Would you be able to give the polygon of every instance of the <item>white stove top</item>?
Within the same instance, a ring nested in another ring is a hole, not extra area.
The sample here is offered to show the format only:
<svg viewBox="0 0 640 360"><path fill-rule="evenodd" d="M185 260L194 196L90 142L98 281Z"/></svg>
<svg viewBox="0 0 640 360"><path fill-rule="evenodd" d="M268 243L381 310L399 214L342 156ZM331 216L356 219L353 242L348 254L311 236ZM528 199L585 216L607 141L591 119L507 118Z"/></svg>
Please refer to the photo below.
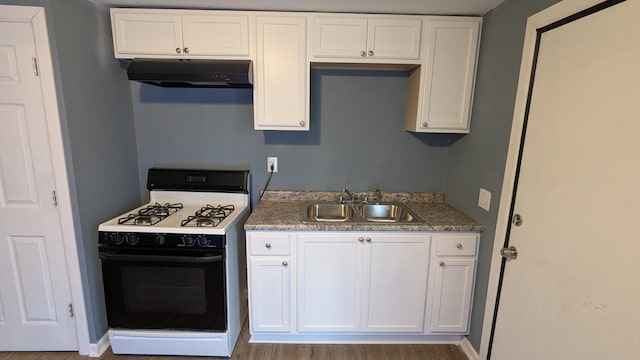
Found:
<svg viewBox="0 0 640 360"><path fill-rule="evenodd" d="M224 235L229 227L233 225L249 211L248 194L208 192L173 191L150 191L150 202L120 215L99 225L99 231L133 232L144 233L204 234ZM118 224L118 220L156 203L163 205L168 204L181 203L183 207L155 224L151 225ZM181 226L182 221L207 205L216 206L233 205L235 209L220 223L216 227L199 226Z"/></svg>

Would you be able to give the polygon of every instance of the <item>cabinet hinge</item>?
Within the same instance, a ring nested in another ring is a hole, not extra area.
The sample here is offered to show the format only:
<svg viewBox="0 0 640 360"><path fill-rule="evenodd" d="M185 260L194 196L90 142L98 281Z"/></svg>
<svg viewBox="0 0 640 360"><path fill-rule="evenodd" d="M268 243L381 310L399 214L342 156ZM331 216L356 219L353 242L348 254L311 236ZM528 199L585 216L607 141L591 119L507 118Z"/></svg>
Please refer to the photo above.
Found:
<svg viewBox="0 0 640 360"><path fill-rule="evenodd" d="M52 193L53 206L57 208L58 206L57 194L55 190L53 190Z"/></svg>
<svg viewBox="0 0 640 360"><path fill-rule="evenodd" d="M39 76L39 70L38 59L36 57L32 57L32 62L34 74L35 76Z"/></svg>
<svg viewBox="0 0 640 360"><path fill-rule="evenodd" d="M68 306L68 309L70 317L73 318L74 316L74 312L73 305L71 302Z"/></svg>

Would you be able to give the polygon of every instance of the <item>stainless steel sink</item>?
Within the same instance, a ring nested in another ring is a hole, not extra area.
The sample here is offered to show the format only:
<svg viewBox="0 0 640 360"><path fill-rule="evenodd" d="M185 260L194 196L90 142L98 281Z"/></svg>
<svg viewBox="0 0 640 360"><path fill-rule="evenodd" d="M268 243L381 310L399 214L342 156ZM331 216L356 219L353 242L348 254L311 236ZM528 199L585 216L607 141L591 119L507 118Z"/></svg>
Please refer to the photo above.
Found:
<svg viewBox="0 0 640 360"><path fill-rule="evenodd" d="M309 202L304 205L302 209L302 218L303 222L329 222L370 223L374 222L397 223L423 223L423 221L404 205L395 203L371 204L353 204L331 203L323 203Z"/></svg>
<svg viewBox="0 0 640 360"><path fill-rule="evenodd" d="M307 219L319 222L343 222L353 218L353 210L351 206L345 204L327 203L318 203L314 204L308 205L305 213Z"/></svg>
<svg viewBox="0 0 640 360"><path fill-rule="evenodd" d="M402 205L396 204L364 204L355 206L360 216L366 220L376 222L412 222L417 218L409 209Z"/></svg>

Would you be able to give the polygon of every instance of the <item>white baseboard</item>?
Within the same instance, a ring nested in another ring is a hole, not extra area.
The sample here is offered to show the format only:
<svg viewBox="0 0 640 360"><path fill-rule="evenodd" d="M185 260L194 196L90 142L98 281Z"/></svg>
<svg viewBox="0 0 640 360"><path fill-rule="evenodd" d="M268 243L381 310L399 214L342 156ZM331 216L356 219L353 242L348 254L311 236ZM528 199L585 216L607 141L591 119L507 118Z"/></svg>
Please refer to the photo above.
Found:
<svg viewBox="0 0 640 360"><path fill-rule="evenodd" d="M465 353L469 360L479 360L479 356L478 354L468 339L468 337L464 336L460 342L460 346L464 353Z"/></svg>
<svg viewBox="0 0 640 360"><path fill-rule="evenodd" d="M89 357L100 357L110 346L109 337L108 332L105 332L105 333L100 339L97 344L91 343L89 346Z"/></svg>

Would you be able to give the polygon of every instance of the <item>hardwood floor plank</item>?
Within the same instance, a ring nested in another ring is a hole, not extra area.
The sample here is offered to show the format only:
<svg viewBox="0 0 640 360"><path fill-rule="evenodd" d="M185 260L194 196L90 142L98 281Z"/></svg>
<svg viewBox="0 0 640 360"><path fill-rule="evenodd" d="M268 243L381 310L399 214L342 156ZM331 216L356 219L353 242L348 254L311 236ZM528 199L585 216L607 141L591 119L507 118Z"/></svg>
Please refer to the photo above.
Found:
<svg viewBox="0 0 640 360"><path fill-rule="evenodd" d="M235 360L469 360L459 346L446 344L295 344L250 344L248 327L246 322L231 358ZM0 352L0 360L93 360L95 359L72 352ZM114 355L109 348L98 360L193 360L214 359L211 357L154 356Z"/></svg>

